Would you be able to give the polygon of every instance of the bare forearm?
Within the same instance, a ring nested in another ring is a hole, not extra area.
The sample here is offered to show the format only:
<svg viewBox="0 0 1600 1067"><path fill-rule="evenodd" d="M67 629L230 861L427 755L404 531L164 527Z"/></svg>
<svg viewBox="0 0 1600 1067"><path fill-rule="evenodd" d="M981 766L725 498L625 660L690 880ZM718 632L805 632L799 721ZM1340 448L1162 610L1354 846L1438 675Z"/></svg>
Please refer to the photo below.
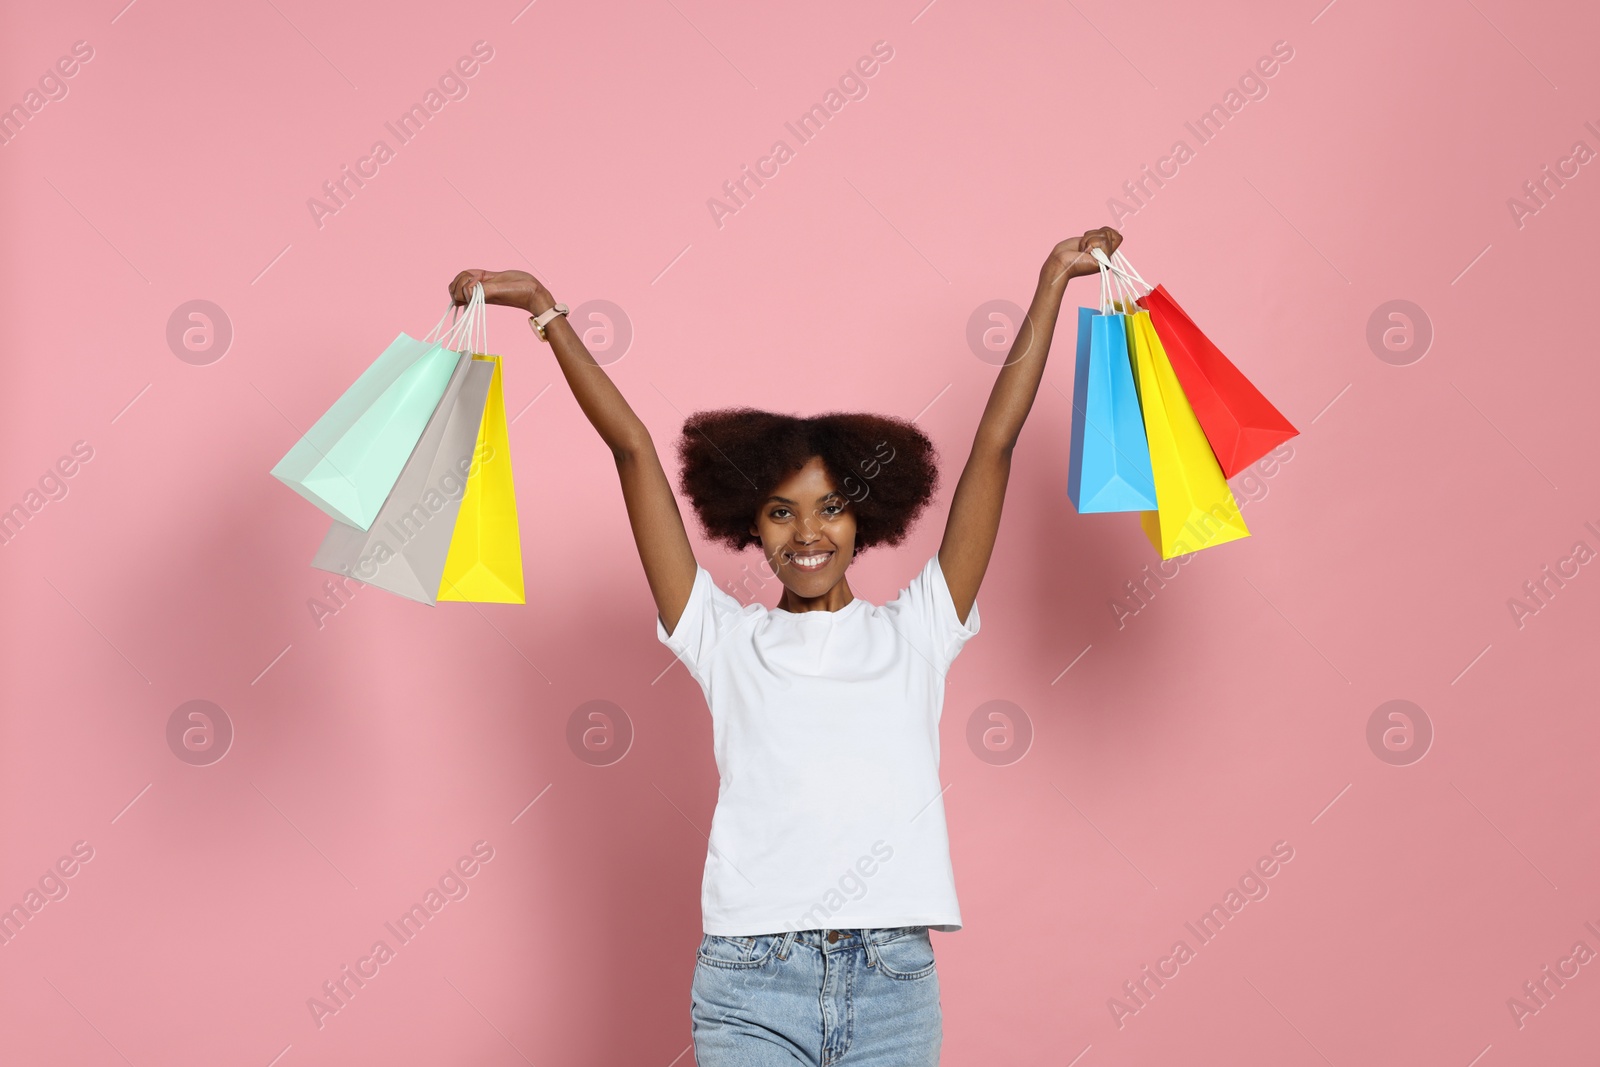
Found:
<svg viewBox="0 0 1600 1067"><path fill-rule="evenodd" d="M1027 317L994 384L967 461L952 497L950 514L938 556L959 619L967 619L994 549L1009 476L1012 452L1037 394L1068 281L1096 269L1089 249L1099 246L1107 255L1114 252L1122 237L1112 229L1088 230L1083 237L1058 242L1045 263Z"/></svg>
<svg viewBox="0 0 1600 1067"><path fill-rule="evenodd" d="M654 450L647 430L609 376L593 357L565 315L557 315L544 329L561 371L581 409L619 462L644 450ZM540 286L528 303L529 314L540 314L556 302L548 291Z"/></svg>
<svg viewBox="0 0 1600 1067"><path fill-rule="evenodd" d="M1039 389L1067 284L1067 276L1047 263L1043 270L1025 321L1020 328L1004 365L997 376L978 427L974 447L992 449L1006 455L1014 448Z"/></svg>

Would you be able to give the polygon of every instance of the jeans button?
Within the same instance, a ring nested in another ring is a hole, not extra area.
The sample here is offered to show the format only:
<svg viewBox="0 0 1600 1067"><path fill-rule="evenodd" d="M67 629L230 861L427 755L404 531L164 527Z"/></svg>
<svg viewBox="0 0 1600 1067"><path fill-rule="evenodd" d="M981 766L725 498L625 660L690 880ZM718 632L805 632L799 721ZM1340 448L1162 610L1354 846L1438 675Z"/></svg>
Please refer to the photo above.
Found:
<svg viewBox="0 0 1600 1067"><path fill-rule="evenodd" d="M830 944L838 941L840 936L838 930L830 930L827 935L827 940Z"/></svg>

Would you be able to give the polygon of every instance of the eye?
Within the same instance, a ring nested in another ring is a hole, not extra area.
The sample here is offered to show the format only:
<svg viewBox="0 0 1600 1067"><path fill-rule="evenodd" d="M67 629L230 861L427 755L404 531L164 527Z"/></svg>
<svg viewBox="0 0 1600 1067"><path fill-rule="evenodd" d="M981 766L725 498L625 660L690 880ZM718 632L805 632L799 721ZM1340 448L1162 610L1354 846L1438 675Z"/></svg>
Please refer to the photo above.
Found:
<svg viewBox="0 0 1600 1067"><path fill-rule="evenodd" d="M845 508L841 505L835 503L826 505L822 508L823 514L831 518L842 514Z"/></svg>
<svg viewBox="0 0 1600 1067"><path fill-rule="evenodd" d="M788 508L782 506L773 509L769 514L769 517L776 521L782 521L788 518L790 513Z"/></svg>

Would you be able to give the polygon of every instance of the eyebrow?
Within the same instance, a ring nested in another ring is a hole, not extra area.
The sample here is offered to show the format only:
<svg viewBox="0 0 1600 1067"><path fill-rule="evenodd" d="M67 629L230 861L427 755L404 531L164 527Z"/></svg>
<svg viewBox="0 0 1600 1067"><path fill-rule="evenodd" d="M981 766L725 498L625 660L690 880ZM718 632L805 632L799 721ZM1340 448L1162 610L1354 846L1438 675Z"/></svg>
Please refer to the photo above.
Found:
<svg viewBox="0 0 1600 1067"><path fill-rule="evenodd" d="M768 497L766 502L776 502L796 506L796 502L782 496L775 495ZM832 491L817 500L819 504L833 498L842 498L842 494L836 491Z"/></svg>

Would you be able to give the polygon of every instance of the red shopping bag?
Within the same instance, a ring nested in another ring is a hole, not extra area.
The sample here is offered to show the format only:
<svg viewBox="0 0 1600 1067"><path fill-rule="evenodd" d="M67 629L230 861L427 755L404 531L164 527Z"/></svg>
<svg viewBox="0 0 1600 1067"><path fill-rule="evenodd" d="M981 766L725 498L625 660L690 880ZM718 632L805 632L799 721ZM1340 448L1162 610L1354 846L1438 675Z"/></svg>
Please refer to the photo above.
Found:
<svg viewBox="0 0 1600 1067"><path fill-rule="evenodd" d="M1118 252L1116 261L1149 289L1136 303L1147 310L1179 381L1227 478L1233 477L1299 432L1261 393L1188 316L1161 284L1150 289Z"/></svg>

